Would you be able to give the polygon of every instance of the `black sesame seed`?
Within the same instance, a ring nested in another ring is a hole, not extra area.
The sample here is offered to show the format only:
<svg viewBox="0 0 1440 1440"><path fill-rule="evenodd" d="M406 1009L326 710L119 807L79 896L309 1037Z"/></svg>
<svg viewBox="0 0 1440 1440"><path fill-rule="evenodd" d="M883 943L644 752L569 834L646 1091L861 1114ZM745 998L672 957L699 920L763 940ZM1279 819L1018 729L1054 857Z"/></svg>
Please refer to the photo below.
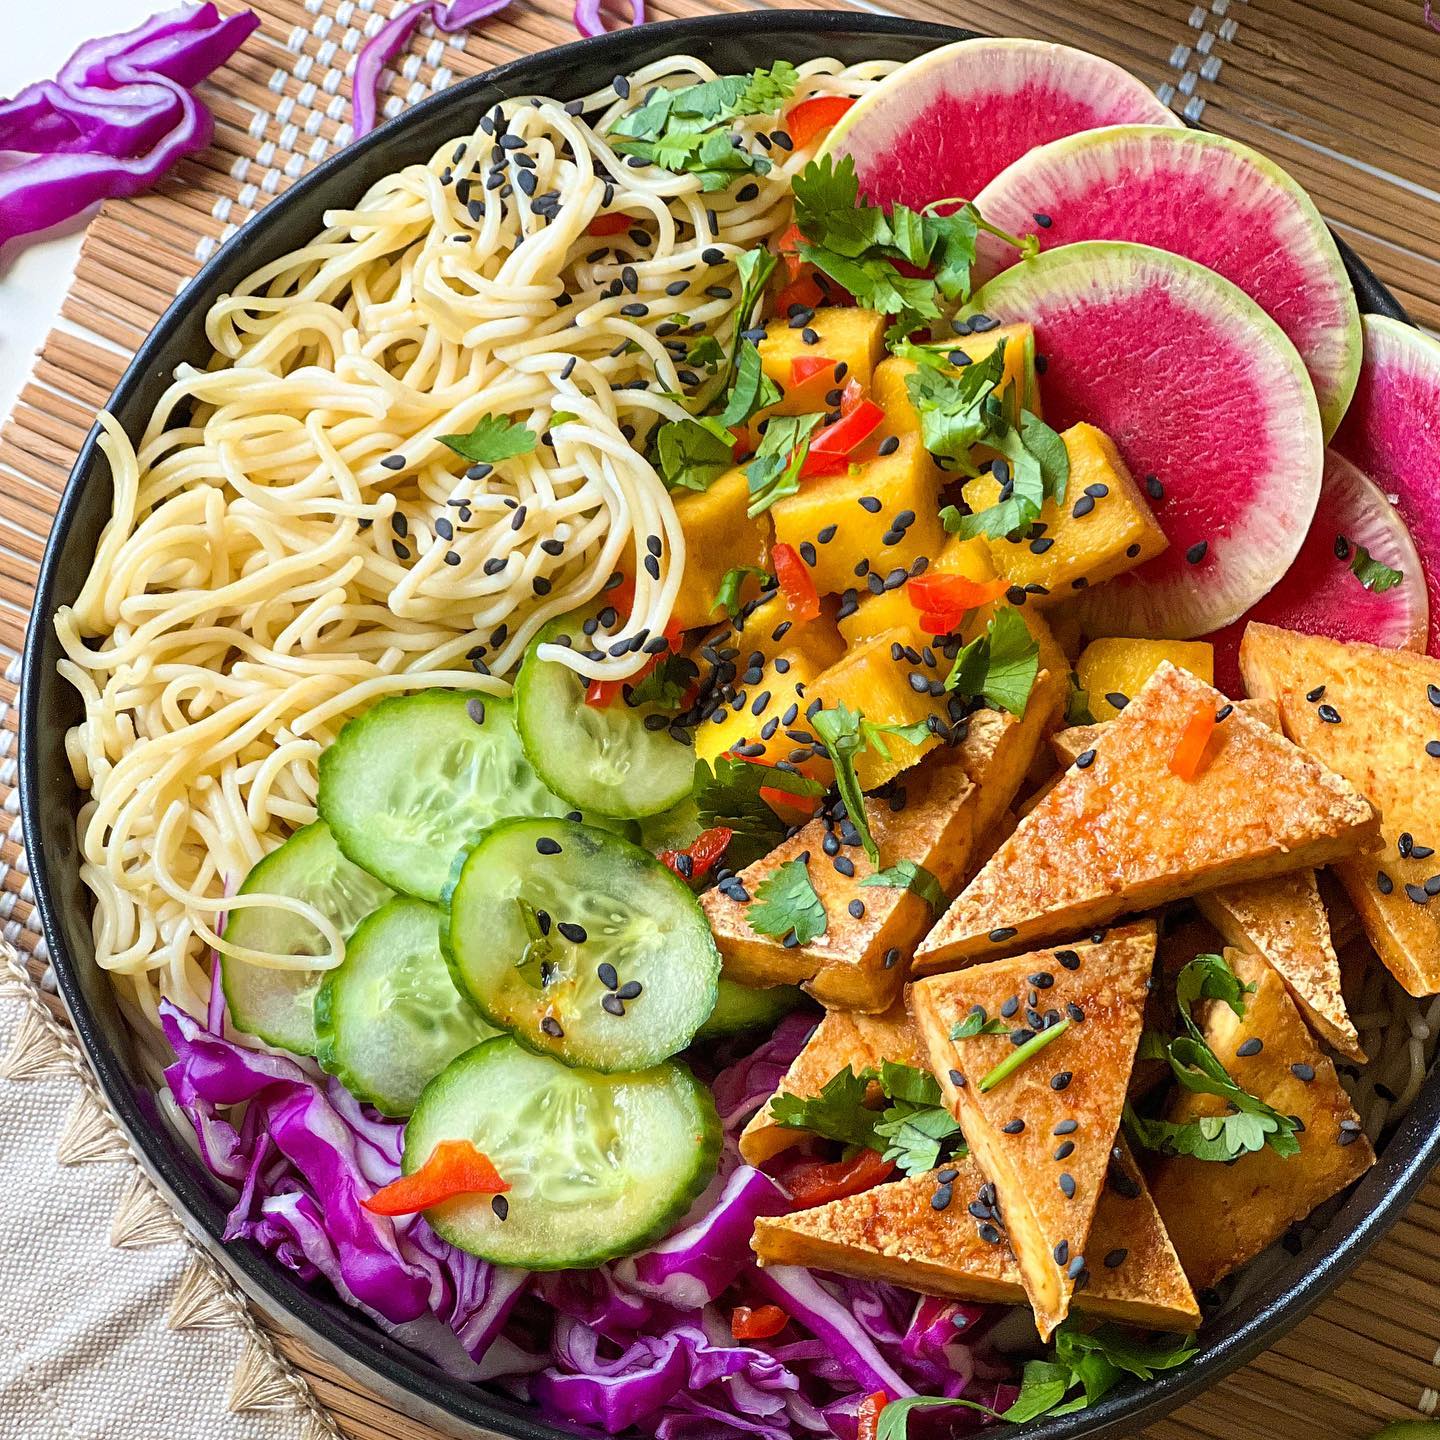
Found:
<svg viewBox="0 0 1440 1440"><path fill-rule="evenodd" d="M540 1022L540 1027L543 1033L552 1038L563 1038L564 1031L558 1020L551 1016L547 1016Z"/></svg>
<svg viewBox="0 0 1440 1440"><path fill-rule="evenodd" d="M966 1084L966 1079L962 1072L952 1068L948 1073L951 1084L958 1088L964 1088Z"/></svg>
<svg viewBox="0 0 1440 1440"><path fill-rule="evenodd" d="M509 1208L509 1202L506 1196L502 1194L498 1194L491 1197L491 1208L496 1217L503 1222L508 1218Z"/></svg>
<svg viewBox="0 0 1440 1440"><path fill-rule="evenodd" d="M1164 497L1164 487L1158 477L1152 474L1146 477L1145 482L1147 492L1151 498L1158 501Z"/></svg>
<svg viewBox="0 0 1440 1440"><path fill-rule="evenodd" d="M1295 1062L1290 1067L1291 1073L1298 1079L1306 1083L1313 1081L1316 1073L1313 1065L1306 1062Z"/></svg>
<svg viewBox="0 0 1440 1440"><path fill-rule="evenodd" d="M1440 758L1440 740L1431 740L1425 746L1425 751L1428 757L1433 758Z"/></svg>
<svg viewBox="0 0 1440 1440"><path fill-rule="evenodd" d="M1314 688L1307 693L1305 697L1308 703L1315 703L1322 699L1327 687L1323 684Z"/></svg>
<svg viewBox="0 0 1440 1440"><path fill-rule="evenodd" d="M619 987L617 994L621 1000L629 1001L639 997L643 989L642 982L632 980Z"/></svg>
<svg viewBox="0 0 1440 1440"><path fill-rule="evenodd" d="M1050 1088L1054 1091L1062 1091L1068 1087L1073 1077L1072 1071L1062 1071L1054 1075L1050 1081Z"/></svg>
<svg viewBox="0 0 1440 1440"><path fill-rule="evenodd" d="M1075 1255L1070 1261L1066 1269L1067 1276L1072 1280L1078 1280L1085 1267L1084 1255Z"/></svg>
<svg viewBox="0 0 1440 1440"><path fill-rule="evenodd" d="M1389 895L1393 892L1394 886L1394 882L1390 876L1382 870L1377 875L1377 887L1382 895Z"/></svg>
<svg viewBox="0 0 1440 1440"><path fill-rule="evenodd" d="M1096 752L1092 747L1082 752L1076 757L1075 764L1078 768L1083 770L1089 768L1094 761Z"/></svg>
<svg viewBox="0 0 1440 1440"><path fill-rule="evenodd" d="M753 183L748 183L735 193L735 198L738 203L747 203L757 198L759 194L759 186Z"/></svg>
<svg viewBox="0 0 1440 1440"><path fill-rule="evenodd" d="M936 1190L931 1199L931 1207L937 1211L944 1211L950 1204L953 1197L953 1191L950 1185L941 1185Z"/></svg>
<svg viewBox="0 0 1440 1440"><path fill-rule="evenodd" d="M404 468L407 463L404 456L399 454L391 454L381 459L380 464L385 468L392 470L399 470Z"/></svg>
<svg viewBox="0 0 1440 1440"><path fill-rule="evenodd" d="M1014 927L998 927L989 932L988 938L991 943L1002 943L1012 938L1018 933Z"/></svg>
<svg viewBox="0 0 1440 1440"><path fill-rule="evenodd" d="M1088 495L1082 495L1072 508L1072 518L1082 518L1091 513L1095 507L1095 499Z"/></svg>
<svg viewBox="0 0 1440 1440"><path fill-rule="evenodd" d="M583 926L569 922L559 922L556 927L561 936L572 943L579 944L585 943L588 938L588 934Z"/></svg>
<svg viewBox="0 0 1440 1440"><path fill-rule="evenodd" d="M1051 1134L1057 1137L1072 1134L1078 1129L1078 1121L1071 1119L1066 1119L1057 1123L1053 1129Z"/></svg>
<svg viewBox="0 0 1440 1440"><path fill-rule="evenodd" d="M535 846L537 853L544 855L554 855L562 853L562 848L559 842L549 837L542 837L536 841Z"/></svg>
<svg viewBox="0 0 1440 1440"><path fill-rule="evenodd" d="M1208 552L1208 542L1203 540L1197 542L1188 548L1185 554L1186 561L1192 565L1198 564L1203 560Z"/></svg>
<svg viewBox="0 0 1440 1440"><path fill-rule="evenodd" d="M1067 1199L1073 1199L1076 1192L1076 1183L1073 1176L1068 1172L1062 1172L1058 1180L1059 1187Z"/></svg>
<svg viewBox="0 0 1440 1440"><path fill-rule="evenodd" d="M409 548L398 540L392 540L392 546L395 556L402 560L408 560L411 555Z"/></svg>
<svg viewBox="0 0 1440 1440"><path fill-rule="evenodd" d="M1260 1053L1263 1048L1263 1040L1259 1037L1250 1037L1241 1044L1236 1050L1237 1057L1244 1058L1249 1058Z"/></svg>
<svg viewBox="0 0 1440 1440"><path fill-rule="evenodd" d="M1426 905L1431 897L1422 886L1415 884L1406 884L1404 888L1407 896L1413 903L1422 906Z"/></svg>
<svg viewBox="0 0 1440 1440"><path fill-rule="evenodd" d="M872 496L861 496L858 501L861 508L872 514L878 513L882 507L882 503L879 498Z"/></svg>
<svg viewBox="0 0 1440 1440"><path fill-rule="evenodd" d="M892 947L885 952L882 962L883 968L887 970L894 967L899 961L901 957L901 951L896 947Z"/></svg>
<svg viewBox="0 0 1440 1440"><path fill-rule="evenodd" d="M607 989L616 989L618 984L618 974L612 962L605 961L600 963L597 969L597 976Z"/></svg>
<svg viewBox="0 0 1440 1440"><path fill-rule="evenodd" d="M619 1017L625 1015L625 1006L616 993L608 993L602 997L601 1006L607 1013Z"/></svg>
<svg viewBox="0 0 1440 1440"><path fill-rule="evenodd" d="M1128 1255L1128 1250L1124 1248L1116 1248L1107 1253L1104 1258L1103 1263L1106 1268L1114 1269L1123 1264Z"/></svg>
<svg viewBox="0 0 1440 1440"><path fill-rule="evenodd" d="M865 907L864 902L857 898L850 901L848 907L849 914L855 919L859 919L863 917L865 913Z"/></svg>
<svg viewBox="0 0 1440 1440"><path fill-rule="evenodd" d="M1003 1133L1010 1135L1017 1135L1023 1133L1025 1126L1024 1120L1020 1118L1016 1118L1007 1122L1000 1127Z"/></svg>
<svg viewBox="0 0 1440 1440"><path fill-rule="evenodd" d="M1000 1233L995 1226L987 1222L979 1227L979 1235L981 1239L990 1244L999 1244L1001 1239Z"/></svg>
<svg viewBox="0 0 1440 1440"><path fill-rule="evenodd" d="M1327 703L1319 706L1316 713L1321 721L1328 724L1336 724L1341 723L1341 716L1334 706Z"/></svg>
<svg viewBox="0 0 1440 1440"><path fill-rule="evenodd" d="M1432 705L1440 709L1440 685L1433 683L1427 684L1427 698Z"/></svg>
<svg viewBox="0 0 1440 1440"><path fill-rule="evenodd" d="M1412 834L1407 831L1400 834L1397 841L1397 850L1402 858L1411 858L1415 847Z"/></svg>
<svg viewBox="0 0 1440 1440"><path fill-rule="evenodd" d="M1035 223L1042 228L1050 228L1053 223L1052 217L1047 214L1040 212L1035 212L1032 217Z"/></svg>
<svg viewBox="0 0 1440 1440"><path fill-rule="evenodd" d="M1067 1264L1069 1259L1069 1241L1063 1239L1054 1246L1052 1253L1055 1263L1062 1265Z"/></svg>
<svg viewBox="0 0 1440 1440"><path fill-rule="evenodd" d="M1071 949L1055 951L1055 959L1067 970L1077 970L1081 963L1079 954Z"/></svg>

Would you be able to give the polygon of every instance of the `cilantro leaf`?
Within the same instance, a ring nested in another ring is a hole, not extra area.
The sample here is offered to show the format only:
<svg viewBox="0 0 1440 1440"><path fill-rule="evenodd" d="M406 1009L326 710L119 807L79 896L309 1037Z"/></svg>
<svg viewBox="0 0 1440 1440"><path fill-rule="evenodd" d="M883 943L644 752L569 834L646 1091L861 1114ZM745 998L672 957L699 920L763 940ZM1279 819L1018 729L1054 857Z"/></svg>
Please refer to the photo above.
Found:
<svg viewBox="0 0 1440 1440"><path fill-rule="evenodd" d="M721 756L715 759L713 770L703 761L698 761L692 791L697 809L698 824L703 828L722 826L733 832L726 860L738 870L769 853L784 839L788 827L760 795L761 789L772 789L802 798L812 798L825 793L819 782L790 770L756 764L746 759Z"/></svg>
<svg viewBox="0 0 1440 1440"><path fill-rule="evenodd" d="M723 421L708 416L668 422L660 426L656 433L657 468L669 488L703 491L734 466L733 453L734 441Z"/></svg>
<svg viewBox="0 0 1440 1440"><path fill-rule="evenodd" d="M820 738L834 766L835 782L849 819L860 835L863 847L872 865L879 866L879 851L868 826L863 793L854 767L854 757L864 749L866 741L861 727L863 718L858 712L852 712L843 702L833 709L820 709L810 718L811 730Z"/></svg>
<svg viewBox="0 0 1440 1440"><path fill-rule="evenodd" d="M1006 342L1001 342L982 360L960 367L957 372L924 364L904 379L908 396L920 416L923 443L930 452L968 463L970 450L987 436L991 424L984 407L1004 373Z"/></svg>
<svg viewBox="0 0 1440 1440"><path fill-rule="evenodd" d="M858 176L853 157L846 154L837 163L832 155L824 155L809 163L792 181L795 223L803 235L823 241L834 253L855 258L872 248L886 244L890 238L890 229L883 209L860 202Z"/></svg>
<svg viewBox="0 0 1440 1440"><path fill-rule="evenodd" d="M847 1066L834 1074L817 1096L802 1097L780 1092L773 1096L769 1106L771 1117L781 1126L806 1130L822 1137L864 1149L882 1149L876 1140L874 1128L881 1112L865 1107L871 1072L856 1073Z"/></svg>
<svg viewBox="0 0 1440 1440"><path fill-rule="evenodd" d="M691 366L702 366L712 370L717 369L726 359L726 352L715 337L707 334L694 339L686 351L686 363Z"/></svg>
<svg viewBox="0 0 1440 1440"><path fill-rule="evenodd" d="M848 257L826 246L805 241L797 247L802 259L812 263L854 296L858 304L885 314L900 316L905 330L913 329L940 316L934 284L929 278L904 276L885 256Z"/></svg>
<svg viewBox="0 0 1440 1440"><path fill-rule="evenodd" d="M969 293L971 267L975 258L977 233L980 227L977 222L978 212L968 203L950 214L942 216L927 211L923 221L927 250L935 267L935 282L948 300L955 300Z"/></svg>
<svg viewBox="0 0 1440 1440"><path fill-rule="evenodd" d="M746 514L752 519L765 511L778 500L798 492L800 471L808 454L810 436L823 417L817 413L795 416L771 416L757 451L745 468L750 499Z"/></svg>
<svg viewBox="0 0 1440 1440"><path fill-rule="evenodd" d="M953 1040L967 1039L983 1034L1006 1034L1011 1027L1002 1017L988 1018L983 1007L975 1004L967 1014L964 1020L957 1022L952 1026L949 1038Z"/></svg>
<svg viewBox="0 0 1440 1440"><path fill-rule="evenodd" d="M953 1158L963 1144L959 1124L945 1108L937 1103L928 1105L898 1100L882 1113L874 1128L876 1136L883 1141L882 1158L895 1162L906 1176L923 1175L936 1168L943 1158Z"/></svg>
<svg viewBox="0 0 1440 1440"><path fill-rule="evenodd" d="M777 403L781 397L780 389L764 372L757 346L749 339L741 339L736 348L730 388L725 405L718 419L720 424L727 427L745 424L758 410Z"/></svg>
<svg viewBox="0 0 1440 1440"><path fill-rule="evenodd" d="M693 661L684 656L671 654L666 656L635 685L625 691L626 704L632 707L651 706L668 711L680 711L684 697L698 676L698 669Z"/></svg>
<svg viewBox="0 0 1440 1440"><path fill-rule="evenodd" d="M946 688L973 697L982 697L994 708L1007 710L1018 717L1023 716L1039 669L1039 646L1016 609L1004 608L997 611L988 624L984 635L978 636L958 652L945 682Z"/></svg>
<svg viewBox="0 0 1440 1440"><path fill-rule="evenodd" d="M769 572L758 566L740 565L727 570L721 581L710 610L721 610L729 617L733 617L741 607L741 592L745 578L754 577L764 582L770 579Z"/></svg>
<svg viewBox="0 0 1440 1440"><path fill-rule="evenodd" d="M536 433L523 424L500 416L488 414L481 416L470 433L438 436L440 442L471 463L495 463L531 452L535 449L538 441Z"/></svg>
<svg viewBox="0 0 1440 1440"><path fill-rule="evenodd" d="M828 920L824 906L810 879L806 864L797 858L784 862L769 876L756 886L754 900L746 911L749 926L758 934L773 938L782 938L793 933L799 945L805 945L827 932Z"/></svg>
<svg viewBox="0 0 1440 1440"><path fill-rule="evenodd" d="M1350 569L1365 589L1378 593L1384 593L1399 584L1404 578L1402 571L1390 567L1373 557L1364 546L1337 536L1337 552L1343 544L1350 551Z"/></svg>
<svg viewBox="0 0 1440 1440"><path fill-rule="evenodd" d="M936 877L923 866L906 858L859 881L859 887L888 886L901 889L919 896L930 907L932 914L937 915L946 908L946 897Z"/></svg>

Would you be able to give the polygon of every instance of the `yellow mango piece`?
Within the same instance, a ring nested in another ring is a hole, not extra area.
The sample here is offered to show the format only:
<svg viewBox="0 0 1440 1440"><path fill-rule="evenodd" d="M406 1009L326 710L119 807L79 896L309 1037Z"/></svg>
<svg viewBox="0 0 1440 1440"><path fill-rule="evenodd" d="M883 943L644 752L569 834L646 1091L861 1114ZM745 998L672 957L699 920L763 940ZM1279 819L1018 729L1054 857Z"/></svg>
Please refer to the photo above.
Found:
<svg viewBox="0 0 1440 1440"><path fill-rule="evenodd" d="M965 354L973 362L985 359L1003 340L1007 345L1004 368L999 388L1002 392L1014 385L1024 386L1030 391L1023 403L1033 414L1041 413L1038 392L1032 382L1034 344L1033 327L1026 322L998 327L991 331L956 338L953 348ZM896 434L919 433L921 426L919 415L910 399L905 380L917 367L912 361L899 357L888 357L875 367L870 397L886 411L889 428Z"/></svg>
<svg viewBox="0 0 1440 1440"><path fill-rule="evenodd" d="M775 503L770 509L777 540L791 545L803 555L802 545L814 546L816 558L811 572L819 592L836 594L865 585L864 572L857 576L855 567L863 562L882 579L897 569L908 570L918 558L938 555L946 537L938 519L940 473L917 436L902 436L894 452L850 467L846 472L804 481L799 492ZM903 532L895 527L903 519Z"/></svg>
<svg viewBox="0 0 1440 1440"><path fill-rule="evenodd" d="M842 602L839 631L847 644L856 645L874 636L896 628L907 628L914 632L911 644L922 644L928 637L921 635L917 627L918 613L909 596L907 583L875 596L862 588L852 611ZM988 545L983 537L964 539L949 537L937 555L933 557L925 573L955 574L976 581L992 580L996 576Z"/></svg>
<svg viewBox="0 0 1440 1440"><path fill-rule="evenodd" d="M776 593L736 621L736 642L746 655L757 649L767 657L800 653L816 672L836 662L845 651L845 642L837 628L834 616L837 607L833 601L822 602L821 614L811 621L795 622L783 594Z"/></svg>
<svg viewBox="0 0 1440 1440"><path fill-rule="evenodd" d="M1093 640L1081 654L1076 664L1076 673L1080 687L1087 692L1090 712L1097 722L1112 720L1123 706L1117 706L1105 697L1112 695L1131 698L1138 694L1155 670L1166 660L1209 684L1213 684L1213 647L1208 642L1119 638Z"/></svg>
<svg viewBox="0 0 1440 1440"><path fill-rule="evenodd" d="M793 329L785 316L771 320L758 347L764 372L782 390L782 400L763 413L786 415L820 412L836 408L826 399L827 393L855 378L863 388L870 388L876 364L884 354L885 316L859 307L826 307L816 310L808 326ZM823 371L799 385L792 385L791 362L800 357L825 358L843 369ZM814 343L805 343L806 329L818 337Z"/></svg>
<svg viewBox="0 0 1440 1440"><path fill-rule="evenodd" d="M990 540L997 571L1015 584L1044 586L1048 594L1035 594L1034 604L1045 605L1139 565L1164 550L1168 541L1110 438L1092 425L1081 423L1062 433L1070 461L1070 475L1063 501L1047 500L1030 532L1016 541L1001 537ZM1000 486L991 474L985 474L966 483L962 495L973 512L985 509L997 502Z"/></svg>
<svg viewBox="0 0 1440 1440"><path fill-rule="evenodd" d="M742 745L762 747L747 756L771 764L791 758L792 752L807 751L796 767L828 784L832 775L828 759L808 755L808 748L785 733L787 729L804 732L808 729L804 714L815 692L813 683L820 672L801 652L789 651L765 659L760 680L743 688L744 702L739 709L721 708L712 719L700 723L695 732L696 756L712 765L716 758ZM772 718L777 724L765 734Z"/></svg>
<svg viewBox="0 0 1440 1440"><path fill-rule="evenodd" d="M685 492L675 499L675 509L686 540L686 557L682 579L672 616L685 629L713 624L722 618L723 612L712 609L717 592L728 570L740 566L765 567L771 538L771 522L765 513L750 520L745 513L750 493L743 469L737 467L723 474L704 492ZM749 593L754 594L757 581L748 579Z"/></svg>
<svg viewBox="0 0 1440 1440"><path fill-rule="evenodd" d="M946 718L948 697L915 690L910 677L915 674L938 687L948 673L951 662L931 651L935 664L893 658L892 645L910 645L911 631L899 629L884 633L848 651L842 659L818 676L808 693L820 696L826 709L843 704L876 725L908 725L934 716ZM855 757L855 769L863 791L873 790L909 767L941 742L931 733L917 744L894 734L884 737L889 759L870 746Z"/></svg>

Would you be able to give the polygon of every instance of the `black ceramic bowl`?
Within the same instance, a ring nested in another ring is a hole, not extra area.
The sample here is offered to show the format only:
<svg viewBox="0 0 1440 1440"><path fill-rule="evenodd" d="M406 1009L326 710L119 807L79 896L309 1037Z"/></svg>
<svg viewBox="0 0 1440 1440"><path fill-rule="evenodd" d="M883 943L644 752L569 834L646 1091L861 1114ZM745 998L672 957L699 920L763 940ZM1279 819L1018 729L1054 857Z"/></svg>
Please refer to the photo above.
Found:
<svg viewBox="0 0 1440 1440"><path fill-rule="evenodd" d="M452 1380L336 1300L300 1286L286 1269L250 1243L221 1244L228 1200L183 1143L161 1119L105 974L94 963L90 926L91 902L79 879L75 816L82 801L63 754L64 732L81 717L78 696L55 674L59 651L51 619L80 589L112 501L108 473L91 432L67 486L43 561L24 661L20 724L21 809L31 875L62 995L102 1086L151 1175L177 1206L192 1230L256 1302L334 1364L411 1415L457 1435L494 1432L524 1440L563 1440L567 1434L509 1398ZM294 248L320 230L325 209L350 204L381 176L429 155L499 97L544 92L566 100L602 87L611 77L676 52L702 56L722 71L742 71L784 57L796 61L824 55L905 60L969 32L852 12L767 12L680 21L612 34L521 59L429 99L332 158L269 205L216 254L164 315L121 380L108 408L136 438L178 362L205 363L202 320L212 301L260 265ZM1084 1412L1015 1433L1054 1440L1131 1434L1257 1353L1328 1294L1400 1213L1440 1155L1440 1079L1432 1076L1377 1164L1322 1233L1272 1281L1204 1330L1204 1351L1193 1365L1142 1388L1122 1390ZM1347 250L1345 257L1363 309L1404 317L1378 281Z"/></svg>

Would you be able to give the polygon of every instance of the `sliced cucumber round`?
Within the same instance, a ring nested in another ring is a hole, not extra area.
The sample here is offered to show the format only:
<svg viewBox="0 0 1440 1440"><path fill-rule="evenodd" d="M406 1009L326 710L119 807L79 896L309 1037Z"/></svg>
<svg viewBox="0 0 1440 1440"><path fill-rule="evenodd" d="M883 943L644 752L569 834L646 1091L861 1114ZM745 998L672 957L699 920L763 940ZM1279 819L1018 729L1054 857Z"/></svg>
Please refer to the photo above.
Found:
<svg viewBox="0 0 1440 1440"><path fill-rule="evenodd" d="M571 1067L524 1049L508 1036L488 1040L457 1058L426 1087L405 1129L403 1167L407 1175L420 1167L442 1140L467 1139L489 1158L511 1188L502 1196L457 1197L425 1211L426 1220L447 1242L495 1263L537 1270L589 1267L644 1248L683 1216L714 1175L722 1138L713 1099L684 1066L671 1061L635 1074L606 1075Z"/></svg>
<svg viewBox="0 0 1440 1440"><path fill-rule="evenodd" d="M538 658L538 647L574 621L554 623L530 646L514 685L516 716L526 755L544 783L579 809L630 819L656 814L678 804L691 791L696 757L692 745L675 740L667 729L649 730L644 722L652 707L630 707L622 697L604 708L585 704L586 681L568 666Z"/></svg>
<svg viewBox="0 0 1440 1440"><path fill-rule="evenodd" d="M511 701L469 692L431 691L385 699L347 723L320 760L319 810L347 857L397 890L431 902L438 901L457 855L494 821L522 815L561 815L573 808L542 784L526 758L516 731Z"/></svg>
<svg viewBox="0 0 1440 1440"><path fill-rule="evenodd" d="M353 1095L392 1116L409 1115L425 1085L458 1055L497 1033L455 986L439 946L440 913L432 904L398 896L364 919L349 939L343 964L326 974L315 998L316 1055L322 1067L339 1078Z"/></svg>
<svg viewBox="0 0 1440 1440"><path fill-rule="evenodd" d="M326 824L318 821L299 830L252 868L236 894L274 894L306 901L330 919L347 939L362 918L391 897L391 889L352 863L342 854ZM314 1054L318 1043L313 1020L314 998L325 972L277 968L222 954L221 977L230 1020L236 1028L297 1054ZM318 930L303 917L275 906L233 907L228 914L223 939L246 949L278 955L318 956L329 948Z"/></svg>
<svg viewBox="0 0 1440 1440"><path fill-rule="evenodd" d="M754 988L721 976L715 1007L696 1033L697 1040L721 1037L774 1024L804 1001L806 997L798 987L785 985L766 988Z"/></svg>
<svg viewBox="0 0 1440 1440"><path fill-rule="evenodd" d="M513 820L494 825L469 852L447 894L440 940L457 982L492 1023L511 1032L526 1045L572 1064L609 1072L643 1069L682 1049L714 1007L720 960L707 920L689 888L648 853L608 832L564 820Z"/></svg>

